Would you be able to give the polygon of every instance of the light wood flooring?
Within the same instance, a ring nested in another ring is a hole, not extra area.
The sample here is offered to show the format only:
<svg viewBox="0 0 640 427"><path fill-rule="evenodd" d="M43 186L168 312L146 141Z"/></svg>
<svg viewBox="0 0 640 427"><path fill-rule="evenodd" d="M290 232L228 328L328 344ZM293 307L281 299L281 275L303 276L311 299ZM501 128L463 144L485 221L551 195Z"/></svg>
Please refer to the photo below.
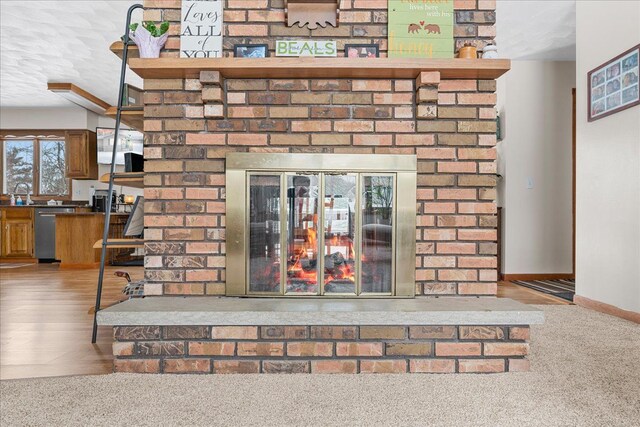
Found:
<svg viewBox="0 0 640 427"><path fill-rule="evenodd" d="M527 304L552 305L568 305L573 304L568 301L554 296L521 286L516 285L510 282L502 281L498 283L498 288L497 297L508 298Z"/></svg>
<svg viewBox="0 0 640 427"><path fill-rule="evenodd" d="M91 374L102 374L111 372L112 354L112 330L108 327L99 328L97 344L91 344L92 315L90 311L94 304L98 270L75 270L59 269L56 264L36 264L18 268L0 269L0 379ZM510 298L529 304L567 304L566 301L506 282L500 282L497 296ZM102 307L112 304L120 299L125 280L112 275L117 270L127 270L134 280L142 279L143 271L142 267L108 267L106 271Z"/></svg>
<svg viewBox="0 0 640 427"><path fill-rule="evenodd" d="M91 344L92 316L89 311L94 306L98 269L84 270L59 269L57 264L36 264L29 266L0 270L0 379L89 374L99 374L111 372L112 356L112 327L100 327L96 344ZM112 274L117 270L127 270L134 281L143 277L142 267L108 267L106 271L102 303L103 307L114 303L122 297L121 291L127 281Z"/></svg>

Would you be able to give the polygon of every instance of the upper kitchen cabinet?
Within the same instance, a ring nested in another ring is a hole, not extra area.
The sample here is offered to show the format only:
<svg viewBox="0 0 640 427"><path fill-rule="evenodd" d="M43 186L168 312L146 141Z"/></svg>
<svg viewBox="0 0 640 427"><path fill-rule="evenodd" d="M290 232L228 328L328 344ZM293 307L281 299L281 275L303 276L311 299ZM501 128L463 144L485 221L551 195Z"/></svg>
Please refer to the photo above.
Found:
<svg viewBox="0 0 640 427"><path fill-rule="evenodd" d="M98 179L97 148L97 140L95 132L87 131L65 131L66 148L66 177L76 179Z"/></svg>

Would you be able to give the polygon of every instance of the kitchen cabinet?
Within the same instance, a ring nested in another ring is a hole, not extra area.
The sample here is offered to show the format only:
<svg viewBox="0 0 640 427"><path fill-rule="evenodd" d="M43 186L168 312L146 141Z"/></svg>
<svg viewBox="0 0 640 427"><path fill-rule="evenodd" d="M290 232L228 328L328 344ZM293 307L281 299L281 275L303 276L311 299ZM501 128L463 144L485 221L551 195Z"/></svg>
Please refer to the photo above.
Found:
<svg viewBox="0 0 640 427"><path fill-rule="evenodd" d="M55 258L60 261L60 268L94 268L99 266L101 253L100 249L94 247L95 243L103 237L105 214L96 212L77 212L61 212L56 214L55 239ZM122 229L130 214L120 213L112 213L110 217L112 234L114 230L118 228ZM117 258L118 253L113 252L122 250L115 248L108 251L108 259ZM128 253L132 251L124 249Z"/></svg>
<svg viewBox="0 0 640 427"><path fill-rule="evenodd" d="M44 237L55 240L55 230L42 230L38 231L36 227L37 219L36 217L38 212L43 210L52 210L55 212L62 212L69 209L81 211L85 210L85 208L66 205L60 206L33 205L29 206L18 207L4 206L0 207L0 262L37 262L36 256L41 246ZM47 256L44 258L53 258L53 256ZM53 233L49 236L45 233Z"/></svg>
<svg viewBox="0 0 640 427"><path fill-rule="evenodd" d="M66 151L66 177L76 179L89 179L94 180L98 179L97 148L97 138L95 132L87 131L65 131Z"/></svg>
<svg viewBox="0 0 640 427"><path fill-rule="evenodd" d="M4 231L5 229L5 235L3 251L3 257L16 257L33 258L33 235L32 220L9 220L5 222Z"/></svg>
<svg viewBox="0 0 640 427"><path fill-rule="evenodd" d="M33 215L33 209L25 208L27 209L13 209L3 211L1 223L2 231L2 239L1 258L34 258L34 252Z"/></svg>

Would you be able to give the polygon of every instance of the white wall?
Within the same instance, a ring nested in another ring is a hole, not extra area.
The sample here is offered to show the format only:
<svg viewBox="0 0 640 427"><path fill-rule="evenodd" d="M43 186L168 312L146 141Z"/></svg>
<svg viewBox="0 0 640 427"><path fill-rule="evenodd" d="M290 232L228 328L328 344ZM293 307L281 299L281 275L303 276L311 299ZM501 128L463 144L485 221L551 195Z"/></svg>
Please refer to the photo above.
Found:
<svg viewBox="0 0 640 427"><path fill-rule="evenodd" d="M100 116L81 107L71 107L66 108L54 107L50 108L0 108L0 129L60 129L64 130L73 129L86 129L95 131L97 127L115 127L115 120L108 117ZM73 189L72 200L77 201L85 201L89 199L90 187L93 186L97 189L107 189L108 185L95 180L73 180L72 185ZM116 192L135 196L144 194L141 189L122 187L116 187ZM109 172L109 165L99 165L99 176ZM123 166L117 166L117 171L123 171Z"/></svg>
<svg viewBox="0 0 640 427"><path fill-rule="evenodd" d="M89 200L90 191L91 185L96 189L108 189L108 184L92 180L73 180L73 195L72 199L75 201L82 201ZM114 190L119 194L138 196L143 196L144 191L141 189L123 186L115 186ZM99 176L100 176L109 172L109 165L99 164ZM120 172L124 171L124 167L120 165L116 165L116 171Z"/></svg>
<svg viewBox="0 0 640 427"><path fill-rule="evenodd" d="M587 121L587 72L640 42L640 1L609 1L605 2L577 2L577 189L576 291L578 295L628 310L640 312L640 105L590 123Z"/></svg>
<svg viewBox="0 0 640 427"><path fill-rule="evenodd" d="M0 108L0 129L60 129L64 130L75 129L85 129L95 131L96 127L115 127L115 120L109 117L99 115L80 107L74 106L69 107L29 108ZM123 125L121 128L126 129L129 127Z"/></svg>
<svg viewBox="0 0 640 427"><path fill-rule="evenodd" d="M503 228L502 273L507 274L527 274L572 273L572 90L575 86L575 62L559 61L513 61L511 70L498 81L498 108L502 118L504 138L498 145L498 171L503 177L498 186L498 203L503 209Z"/></svg>
<svg viewBox="0 0 640 427"><path fill-rule="evenodd" d="M89 115L95 116L95 114L83 108L75 107L61 108L0 108L0 128L6 129L87 129Z"/></svg>

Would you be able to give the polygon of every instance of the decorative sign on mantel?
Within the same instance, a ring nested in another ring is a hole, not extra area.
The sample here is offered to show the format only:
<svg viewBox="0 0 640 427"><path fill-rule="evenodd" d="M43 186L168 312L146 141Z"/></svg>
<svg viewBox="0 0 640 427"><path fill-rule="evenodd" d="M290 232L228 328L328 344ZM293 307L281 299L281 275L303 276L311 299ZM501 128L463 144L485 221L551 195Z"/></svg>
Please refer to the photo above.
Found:
<svg viewBox="0 0 640 427"><path fill-rule="evenodd" d="M340 0L285 0L285 8L286 22L288 27L293 27L296 23L300 28L306 25L309 30L314 30L320 27L325 28L329 25L336 27L338 26L340 7Z"/></svg>
<svg viewBox="0 0 640 427"><path fill-rule="evenodd" d="M453 33L454 21L453 0L388 0L388 57L424 58L454 58L454 38Z"/></svg>
<svg viewBox="0 0 640 427"><path fill-rule="evenodd" d="M276 56L285 57L337 57L337 45L336 41L312 40L278 40L276 43Z"/></svg>
<svg viewBox="0 0 640 427"><path fill-rule="evenodd" d="M222 42L223 20L223 10L224 0L182 0L181 26L180 41L180 57L185 58L215 58L223 56Z"/></svg>

